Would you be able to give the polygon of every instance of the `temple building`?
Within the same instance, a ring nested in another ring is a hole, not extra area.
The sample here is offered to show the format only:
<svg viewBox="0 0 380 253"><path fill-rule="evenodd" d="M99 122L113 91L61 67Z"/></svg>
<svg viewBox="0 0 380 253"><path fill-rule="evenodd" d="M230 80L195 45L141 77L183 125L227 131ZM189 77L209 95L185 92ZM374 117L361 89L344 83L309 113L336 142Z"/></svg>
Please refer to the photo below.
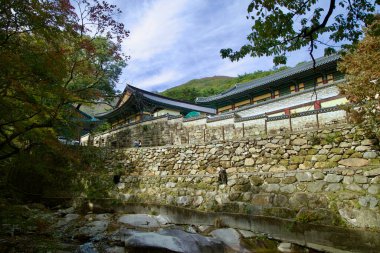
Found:
<svg viewBox="0 0 380 253"><path fill-rule="evenodd" d="M252 117L260 115L273 116L287 115L339 105L347 102L346 98L340 95L337 84L344 80L344 75L337 70L337 63L340 57L338 54L315 59L315 67L312 61L300 64L295 67L284 70L271 75L242 84L238 84L222 93L207 97L198 97L194 104L166 97L131 86L127 85L117 104L115 109L96 115L97 119L110 121L112 128L117 126L135 123L166 115L170 117L184 117L188 115L216 117L220 115L233 115L239 118Z"/></svg>
<svg viewBox="0 0 380 253"><path fill-rule="evenodd" d="M101 120L106 120L111 124L112 128L122 125L126 125L145 121L162 116L175 117L183 117L189 114L202 115L213 115L217 112L215 109L182 101L173 99L140 89L130 85L127 85L122 95L116 105L115 109L96 115L97 118Z"/></svg>
<svg viewBox="0 0 380 253"><path fill-rule="evenodd" d="M115 108L95 116L100 120L107 121L111 124L111 129L101 133L89 134L82 136L80 145L88 145L118 147L131 147L136 140L141 140L143 146L157 146L187 144L206 143L217 140L233 140L250 138L262 134L280 134L285 132L304 131L347 122L347 113L339 105L347 103L347 99L340 94L338 86L345 81L344 75L337 70L337 65L340 55L331 55L308 62L299 64L292 68L288 68L271 75L242 84L238 84L222 93L207 97L198 97L194 104L166 97L131 86L127 85Z"/></svg>
<svg viewBox="0 0 380 253"><path fill-rule="evenodd" d="M295 67L287 69L266 77L258 79L242 84L238 84L231 88L219 94L213 96L197 98L195 102L200 105L215 108L218 114L229 114L234 113L239 117L248 117L263 114L274 116L291 114L333 106L344 103L347 101L344 97L340 96L336 84L344 79L344 75L337 70L337 63L340 57L339 55L330 55L332 56L322 57L315 60L315 67L312 61L300 64Z"/></svg>

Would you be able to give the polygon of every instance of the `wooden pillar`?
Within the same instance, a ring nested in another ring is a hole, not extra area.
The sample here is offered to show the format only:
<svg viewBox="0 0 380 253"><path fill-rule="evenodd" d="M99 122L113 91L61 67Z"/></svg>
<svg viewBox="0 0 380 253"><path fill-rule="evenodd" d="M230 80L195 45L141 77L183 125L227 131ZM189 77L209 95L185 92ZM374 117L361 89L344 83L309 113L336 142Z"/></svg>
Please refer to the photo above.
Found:
<svg viewBox="0 0 380 253"><path fill-rule="evenodd" d="M224 126L222 126L222 135L223 141L225 141L225 137Z"/></svg>
<svg viewBox="0 0 380 253"><path fill-rule="evenodd" d="M276 89L273 89L273 87L270 88L271 99L275 99L276 97Z"/></svg>
<svg viewBox="0 0 380 253"><path fill-rule="evenodd" d="M243 138L245 137L245 127L243 122L242 124Z"/></svg>
<svg viewBox="0 0 380 253"><path fill-rule="evenodd" d="M319 129L320 126L319 121L319 110L317 110L316 113L317 129Z"/></svg>
<svg viewBox="0 0 380 253"><path fill-rule="evenodd" d="M321 101L315 101L314 104L314 109L317 110L321 109Z"/></svg>
<svg viewBox="0 0 380 253"><path fill-rule="evenodd" d="M204 130L203 128L203 142L206 142L206 127L208 126L205 126Z"/></svg>
<svg viewBox="0 0 380 253"><path fill-rule="evenodd" d="M326 73L322 73L323 84L327 84L328 82L327 78L327 74Z"/></svg>
<svg viewBox="0 0 380 253"><path fill-rule="evenodd" d="M267 125L267 119L265 119L265 134L267 135L268 134Z"/></svg>

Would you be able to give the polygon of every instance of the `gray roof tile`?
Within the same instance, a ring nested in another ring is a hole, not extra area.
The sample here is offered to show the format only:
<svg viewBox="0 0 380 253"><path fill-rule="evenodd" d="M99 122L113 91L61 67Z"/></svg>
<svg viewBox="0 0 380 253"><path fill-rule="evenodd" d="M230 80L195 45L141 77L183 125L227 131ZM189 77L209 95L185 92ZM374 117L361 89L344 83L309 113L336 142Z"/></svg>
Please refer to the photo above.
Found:
<svg viewBox="0 0 380 253"><path fill-rule="evenodd" d="M185 109L189 111L196 111L211 114L215 114L216 110L212 108L202 106L166 97L150 92L146 91L130 85L126 85L125 91L129 90L134 94L138 94L145 99L154 103L160 104L164 107L166 106L169 108L178 108ZM103 118L107 118L108 115L113 115L123 110L122 107L127 106L128 102L121 105L121 106L109 111L102 113L96 114L96 117Z"/></svg>
<svg viewBox="0 0 380 253"><path fill-rule="evenodd" d="M272 75L268 76L245 83L241 84L238 84L231 88L221 93L212 96L206 97L200 97L196 98L196 103L205 103L214 101L237 94L242 93L255 88L266 85L273 82L304 72L313 68L313 63L312 61L304 63L292 68L276 73ZM325 57L317 58L315 66L318 67L330 63L337 61L341 56L337 54L327 56Z"/></svg>

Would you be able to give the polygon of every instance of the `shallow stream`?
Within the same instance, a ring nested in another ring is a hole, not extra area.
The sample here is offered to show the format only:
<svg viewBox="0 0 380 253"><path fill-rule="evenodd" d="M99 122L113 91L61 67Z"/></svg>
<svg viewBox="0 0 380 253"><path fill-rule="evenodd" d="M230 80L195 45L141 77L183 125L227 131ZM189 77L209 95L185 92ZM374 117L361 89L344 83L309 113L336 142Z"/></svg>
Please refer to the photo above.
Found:
<svg viewBox="0 0 380 253"><path fill-rule="evenodd" d="M218 222L212 225L175 224L169 216L154 213L150 214L122 213L91 213L82 214L73 208L63 209L52 211L40 205L31 205L9 206L1 211L0 252L58 252L62 253L69 252L90 253L105 252L109 253L136 252L172 252L207 253L262 252L318 252L294 244L286 243L275 240L263 234L258 234L245 230L229 228Z"/></svg>

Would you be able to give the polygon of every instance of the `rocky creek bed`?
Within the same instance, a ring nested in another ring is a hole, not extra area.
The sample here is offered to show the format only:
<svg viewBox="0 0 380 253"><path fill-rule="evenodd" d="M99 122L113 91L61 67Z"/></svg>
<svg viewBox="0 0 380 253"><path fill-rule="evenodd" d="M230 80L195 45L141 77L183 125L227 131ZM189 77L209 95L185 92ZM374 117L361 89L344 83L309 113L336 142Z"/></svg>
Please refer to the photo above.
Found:
<svg viewBox="0 0 380 253"><path fill-rule="evenodd" d="M148 214L120 213L101 212L101 213L86 212L72 208L50 210L40 204L18 205L1 204L0 216L1 220L0 245L0 252L71 252L88 253L105 252L109 253L134 252L186 252L193 253L202 252L217 253L224 252L228 253L237 252L317 252L317 251L285 242L275 240L263 234L253 233L249 231L230 228L222 226L222 224L208 225L175 224L169 216L155 213Z"/></svg>

